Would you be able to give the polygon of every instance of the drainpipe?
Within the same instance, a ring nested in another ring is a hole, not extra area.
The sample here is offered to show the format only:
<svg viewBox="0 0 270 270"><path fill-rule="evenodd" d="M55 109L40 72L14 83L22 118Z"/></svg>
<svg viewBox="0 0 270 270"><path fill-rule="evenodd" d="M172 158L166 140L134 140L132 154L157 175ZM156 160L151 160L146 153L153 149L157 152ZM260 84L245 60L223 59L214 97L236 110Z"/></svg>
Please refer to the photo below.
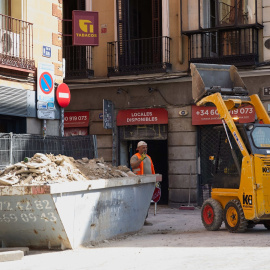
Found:
<svg viewBox="0 0 270 270"><path fill-rule="evenodd" d="M178 10L180 11L180 13L178 17L179 33L180 31L179 42L179 47L178 56L179 60L178 58L180 64L183 64L183 48L182 31L182 0L179 2L180 6Z"/></svg>

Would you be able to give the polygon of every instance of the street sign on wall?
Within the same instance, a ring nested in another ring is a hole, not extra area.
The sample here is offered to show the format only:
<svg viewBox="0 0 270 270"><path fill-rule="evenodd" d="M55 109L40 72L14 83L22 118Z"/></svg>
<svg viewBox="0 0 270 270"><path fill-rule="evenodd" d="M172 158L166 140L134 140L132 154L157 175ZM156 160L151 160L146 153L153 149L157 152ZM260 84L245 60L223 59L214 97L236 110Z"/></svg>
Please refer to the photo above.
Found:
<svg viewBox="0 0 270 270"><path fill-rule="evenodd" d="M37 113L38 118L41 119L47 120L51 119L51 120L55 119L55 111L45 110L38 110Z"/></svg>
<svg viewBox="0 0 270 270"><path fill-rule="evenodd" d="M47 46L43 46L42 55L42 56L50 58L51 56L51 47Z"/></svg>
<svg viewBox="0 0 270 270"><path fill-rule="evenodd" d="M37 82L37 100L39 101L54 102L55 91L54 90L54 66L53 64L43 63L39 63L38 66L37 77L38 75Z"/></svg>
<svg viewBox="0 0 270 270"><path fill-rule="evenodd" d="M40 119L55 119L55 103L54 105L55 100L54 79L54 66L53 64L45 63L38 63L37 78L37 117Z"/></svg>
<svg viewBox="0 0 270 270"><path fill-rule="evenodd" d="M113 116L114 108L112 101L104 99L103 100L103 127L106 129L112 129L113 127Z"/></svg>

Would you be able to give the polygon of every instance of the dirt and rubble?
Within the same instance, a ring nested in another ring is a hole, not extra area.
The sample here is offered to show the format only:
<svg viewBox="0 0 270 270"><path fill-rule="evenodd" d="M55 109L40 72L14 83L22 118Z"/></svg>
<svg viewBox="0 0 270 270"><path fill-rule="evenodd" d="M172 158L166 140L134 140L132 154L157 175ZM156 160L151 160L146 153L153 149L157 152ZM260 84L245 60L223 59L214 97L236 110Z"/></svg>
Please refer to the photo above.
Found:
<svg viewBox="0 0 270 270"><path fill-rule="evenodd" d="M45 154L37 153L31 158L26 158L22 161L13 165L7 166L4 170L0 171L0 185L28 185L32 184L37 185L58 183L74 181L85 181L97 179L107 179L114 178L136 176L130 169L125 166L121 166L115 167L105 162L103 158L92 159L84 158L76 160L74 158L61 155Z"/></svg>

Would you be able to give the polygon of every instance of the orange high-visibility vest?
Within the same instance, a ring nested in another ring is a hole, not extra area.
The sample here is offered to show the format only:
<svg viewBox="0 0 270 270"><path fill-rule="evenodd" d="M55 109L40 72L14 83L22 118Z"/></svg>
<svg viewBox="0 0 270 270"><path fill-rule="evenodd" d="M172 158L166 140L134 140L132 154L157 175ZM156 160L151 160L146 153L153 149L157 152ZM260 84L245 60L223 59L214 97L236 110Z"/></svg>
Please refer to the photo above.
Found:
<svg viewBox="0 0 270 270"><path fill-rule="evenodd" d="M139 166L138 168L134 168L133 171L136 175L143 175L144 173L143 165L143 161L142 161ZM151 164L151 168L152 174L155 174L155 172L152 160L150 156L149 155L145 155L150 159ZM140 159L141 157L142 156L138 153L134 154Z"/></svg>

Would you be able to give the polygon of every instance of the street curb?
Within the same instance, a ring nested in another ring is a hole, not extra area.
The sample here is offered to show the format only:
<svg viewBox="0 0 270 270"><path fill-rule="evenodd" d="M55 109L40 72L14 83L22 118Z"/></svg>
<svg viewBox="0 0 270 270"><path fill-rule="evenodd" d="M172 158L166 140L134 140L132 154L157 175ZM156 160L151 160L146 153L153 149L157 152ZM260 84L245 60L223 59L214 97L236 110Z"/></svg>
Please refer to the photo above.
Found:
<svg viewBox="0 0 270 270"><path fill-rule="evenodd" d="M17 260L21 260L24 256L24 252L20 250L16 250L12 251L8 251L0 252L0 262L13 261Z"/></svg>
<svg viewBox="0 0 270 270"><path fill-rule="evenodd" d="M27 247L10 247L6 248L0 248L0 255L1 253L1 252L12 251L17 251L19 250L24 252L24 255L28 255L29 253L29 248Z"/></svg>

